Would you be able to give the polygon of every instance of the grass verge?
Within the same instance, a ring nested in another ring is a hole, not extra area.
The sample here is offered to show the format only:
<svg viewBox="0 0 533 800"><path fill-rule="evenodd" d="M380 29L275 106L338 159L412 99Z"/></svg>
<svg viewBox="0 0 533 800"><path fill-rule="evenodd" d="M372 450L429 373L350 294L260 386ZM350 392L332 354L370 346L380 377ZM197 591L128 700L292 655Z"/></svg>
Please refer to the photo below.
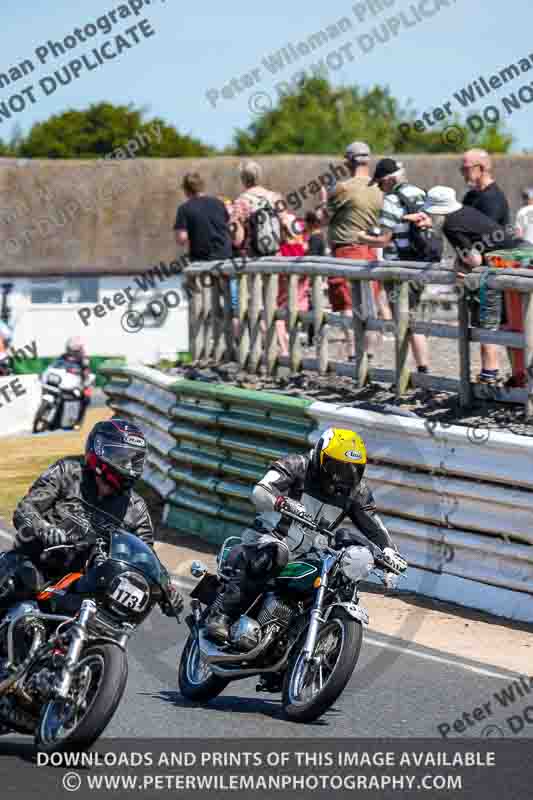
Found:
<svg viewBox="0 0 533 800"><path fill-rule="evenodd" d="M113 415L109 408L97 408L88 410L83 428L79 431L24 436L2 437L0 452L0 474L3 478L0 482L0 516L11 525L12 514L19 500L23 497L34 480L52 463L62 457L83 453L87 436L91 428L97 421L108 418Z"/></svg>

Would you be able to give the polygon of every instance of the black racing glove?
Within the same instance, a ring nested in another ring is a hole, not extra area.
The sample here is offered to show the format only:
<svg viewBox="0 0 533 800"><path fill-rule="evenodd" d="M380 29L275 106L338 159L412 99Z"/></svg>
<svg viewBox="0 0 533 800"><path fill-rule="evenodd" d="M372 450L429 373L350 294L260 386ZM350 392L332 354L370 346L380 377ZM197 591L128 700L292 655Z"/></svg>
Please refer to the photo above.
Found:
<svg viewBox="0 0 533 800"><path fill-rule="evenodd" d="M171 617L175 617L180 614L181 614L184 608L184 602L183 597L174 584L170 582L167 592L167 596L161 604L161 610L164 615Z"/></svg>
<svg viewBox="0 0 533 800"><path fill-rule="evenodd" d="M41 530L37 533L38 537L46 548L66 544L68 540L68 534L59 527L50 526L50 527Z"/></svg>

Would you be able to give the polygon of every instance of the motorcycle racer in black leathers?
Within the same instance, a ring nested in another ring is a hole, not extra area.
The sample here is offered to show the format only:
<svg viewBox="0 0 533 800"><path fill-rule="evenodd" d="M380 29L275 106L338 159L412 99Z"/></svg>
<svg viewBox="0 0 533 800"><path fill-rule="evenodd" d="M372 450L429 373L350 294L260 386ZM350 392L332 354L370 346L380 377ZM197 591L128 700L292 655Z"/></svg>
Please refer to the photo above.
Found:
<svg viewBox="0 0 533 800"><path fill-rule="evenodd" d="M51 465L33 484L14 512L13 523L17 531L13 552L24 556L21 574L23 578L23 589L29 599L39 592L46 581L65 573L65 551L57 551L63 554L43 565L39 559L45 548L82 540L88 531L121 528L138 536L150 546L154 545L153 525L145 501L131 488L142 474L146 450L145 436L135 425L123 419L115 418L95 424L87 439L85 457L66 457ZM183 601L175 589L172 598L173 604L181 609ZM69 563L69 570L74 569L74 563ZM164 613L170 613L171 609L163 608Z"/></svg>
<svg viewBox="0 0 533 800"><path fill-rule="evenodd" d="M291 455L274 462L254 489L252 497L258 512L253 527L245 530L242 537L242 545L230 554L229 561L235 576L226 584L220 606L212 611L207 621L207 632L210 639L219 644L228 641L229 627L263 590L269 580L284 569L290 559L297 558L311 548L312 542L305 528L281 515L279 509L283 506L298 515L309 515L323 526L350 538L350 531L337 528L344 519L348 519L373 543L379 546L402 572L408 565L398 554L392 539L377 513L373 495L363 478L367 461L365 444L358 434L352 431L330 428L324 432L309 455Z"/></svg>

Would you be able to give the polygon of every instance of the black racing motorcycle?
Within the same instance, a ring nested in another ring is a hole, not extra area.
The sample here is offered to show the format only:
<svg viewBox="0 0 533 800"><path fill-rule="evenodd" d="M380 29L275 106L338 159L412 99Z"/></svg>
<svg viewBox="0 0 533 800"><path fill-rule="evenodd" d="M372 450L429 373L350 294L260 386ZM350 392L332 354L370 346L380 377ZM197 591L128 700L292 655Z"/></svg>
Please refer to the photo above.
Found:
<svg viewBox="0 0 533 800"><path fill-rule="evenodd" d="M258 691L282 692L283 710L292 721L313 722L333 705L346 686L358 661L362 643L362 624L368 624L368 613L359 602L358 582L368 576L374 568L399 575L405 571L408 563L398 554L391 558L359 531L343 529L332 531L317 524L310 516L291 513L290 500L280 513L296 522L314 538L311 549L304 557L292 562L274 579L232 627L226 644L219 646L207 639L205 626L206 618L213 608L220 608L224 583L231 578L231 563L240 545L240 537L232 537L224 542L217 558L217 575L209 574L201 562L194 562L191 568L193 576L202 578L191 594L191 615L185 619L191 631L181 656L179 667L179 686L183 695L193 701L204 702L216 697L230 682L261 675Z"/></svg>
<svg viewBox="0 0 533 800"><path fill-rule="evenodd" d="M81 570L71 572L41 588L32 600L16 601L31 578L32 565L21 554L11 551L0 555L0 733L16 732L33 735L38 749L48 753L89 748L102 733L114 715L125 690L128 672L127 647L128 639L151 612L155 604L169 599L170 576L153 550L138 537L119 528L111 532L91 534L82 542L49 548L42 553L41 561L49 561L69 555L72 563L83 563Z"/></svg>

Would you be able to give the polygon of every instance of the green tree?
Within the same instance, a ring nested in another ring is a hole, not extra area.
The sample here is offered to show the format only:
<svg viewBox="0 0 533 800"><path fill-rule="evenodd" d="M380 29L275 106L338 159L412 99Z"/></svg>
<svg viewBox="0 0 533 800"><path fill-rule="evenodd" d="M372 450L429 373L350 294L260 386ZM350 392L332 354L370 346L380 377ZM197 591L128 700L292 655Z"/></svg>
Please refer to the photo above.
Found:
<svg viewBox="0 0 533 800"><path fill-rule="evenodd" d="M407 104L404 108L390 93L389 88L377 86L364 90L356 86L333 88L325 78L317 77L303 81L294 91L283 96L274 108L264 112L246 129L235 130L231 152L241 155L294 153L303 154L330 154L342 151L348 142L357 139L368 142L375 152L433 153L458 152L473 146L483 147L492 152L507 152L512 143L512 136L497 126L488 126L475 135L456 118L452 124L460 129L459 133L450 132L450 122L431 132L415 132L413 126L418 114Z"/></svg>
<svg viewBox="0 0 533 800"><path fill-rule="evenodd" d="M144 119L145 111L128 106L118 106L108 103L92 104L87 110L68 110L43 122L34 124L28 134L18 143L17 155L30 158L85 159L104 157L134 138L142 145L135 155L142 157L178 157L207 156L214 152L212 148L197 139L181 134L172 126L167 124L160 118ZM161 138L159 142L151 126L159 126Z"/></svg>

